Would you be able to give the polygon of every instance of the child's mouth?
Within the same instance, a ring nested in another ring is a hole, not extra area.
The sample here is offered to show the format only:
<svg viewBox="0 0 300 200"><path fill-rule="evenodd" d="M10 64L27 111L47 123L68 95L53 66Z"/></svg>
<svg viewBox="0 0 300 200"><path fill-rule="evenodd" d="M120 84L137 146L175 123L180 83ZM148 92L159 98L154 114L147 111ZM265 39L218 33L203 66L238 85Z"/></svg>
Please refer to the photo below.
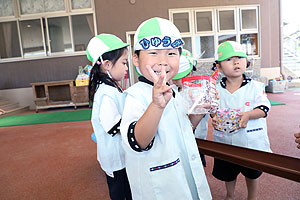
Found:
<svg viewBox="0 0 300 200"><path fill-rule="evenodd" d="M161 71L157 71L153 70L156 75L160 75L161 73ZM168 71L166 71L166 74L170 72Z"/></svg>
<svg viewBox="0 0 300 200"><path fill-rule="evenodd" d="M240 70L240 67L235 67L234 70Z"/></svg>

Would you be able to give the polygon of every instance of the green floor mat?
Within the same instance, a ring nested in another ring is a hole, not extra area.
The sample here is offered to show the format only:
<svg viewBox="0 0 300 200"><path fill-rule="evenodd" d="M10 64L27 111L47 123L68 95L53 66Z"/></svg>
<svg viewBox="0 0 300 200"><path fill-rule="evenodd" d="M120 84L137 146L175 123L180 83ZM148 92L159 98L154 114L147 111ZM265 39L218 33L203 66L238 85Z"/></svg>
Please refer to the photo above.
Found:
<svg viewBox="0 0 300 200"><path fill-rule="evenodd" d="M278 105L285 105L285 103L277 102L278 101L269 100L271 105L271 106Z"/></svg>
<svg viewBox="0 0 300 200"><path fill-rule="evenodd" d="M63 112L40 113L32 114L20 115L8 116L1 119L0 120L0 127L13 126L27 125L38 124L55 123L64 122L79 121L83 121L90 120L91 118L91 113L92 111L90 109L88 110L67 111Z"/></svg>

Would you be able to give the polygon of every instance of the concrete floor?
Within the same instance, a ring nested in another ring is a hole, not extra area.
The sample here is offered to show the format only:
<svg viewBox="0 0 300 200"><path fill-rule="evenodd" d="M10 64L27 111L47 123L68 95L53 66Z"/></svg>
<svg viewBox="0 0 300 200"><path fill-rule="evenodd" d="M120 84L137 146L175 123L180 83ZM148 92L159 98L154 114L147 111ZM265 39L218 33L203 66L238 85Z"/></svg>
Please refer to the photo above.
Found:
<svg viewBox="0 0 300 200"><path fill-rule="evenodd" d="M99 199L104 200L109 199L105 176L96 159L96 144L89 138L92 132L92 128L89 121L82 121L78 122L73 122L7 127L0 127L0 200L22 200L29 199L50 200L82 199L86 200L93 199ZM269 99L286 103L286 105L272 106L271 110L267 119L268 123L268 129L271 146L274 153L282 154L294 157L300 158L300 150L296 148L293 133L300 130L300 89L294 89L278 94L268 94ZM293 200L300 199L300 184L296 182L288 180L264 173L260 179L258 199L267 200ZM207 162L206 173L213 197L217 200L224 198L225 192L224 184L212 177L211 173L213 164L213 158L206 156ZM247 193L245 181L242 176L239 176L236 188L236 199L246 199ZM211 139L211 127L210 125L208 139ZM24 114L33 113L35 111L29 111ZM66 109L58 109L54 111L61 111ZM51 110L40 111L43 112L51 112Z"/></svg>

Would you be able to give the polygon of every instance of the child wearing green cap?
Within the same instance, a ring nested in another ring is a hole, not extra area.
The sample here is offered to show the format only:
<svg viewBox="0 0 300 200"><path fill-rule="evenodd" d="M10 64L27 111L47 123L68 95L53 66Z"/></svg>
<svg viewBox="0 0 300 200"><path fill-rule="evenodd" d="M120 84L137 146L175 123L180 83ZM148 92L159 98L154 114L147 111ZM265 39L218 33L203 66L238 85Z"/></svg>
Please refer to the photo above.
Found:
<svg viewBox="0 0 300 200"><path fill-rule="evenodd" d="M126 161L126 169L132 192L133 199L153 200L154 199L211 199L210 190L205 175L194 136L191 123L185 111L182 97L167 84L178 72L181 49L183 41L178 30L174 24L168 20L156 17L145 21L138 28L134 37L134 48L133 63L141 75L138 82L125 91L125 102L121 125L121 132ZM202 116L197 116L191 120L193 125L197 126Z"/></svg>
<svg viewBox="0 0 300 200"><path fill-rule="evenodd" d="M129 184L125 168L125 161L124 152L121 144L120 125L124 102L122 96L123 92L117 82L122 80L126 74L128 69L127 65L128 59L128 53L127 44L114 35L108 34L101 34L94 37L90 40L86 51L88 60L91 62L93 67L90 74L89 89L89 98L93 103L91 122L93 127L97 142L97 158L101 167L106 174L110 198L114 200L124 199L131 200L132 198Z"/></svg>
<svg viewBox="0 0 300 200"><path fill-rule="evenodd" d="M238 42L227 41L220 44L217 51L217 57L216 64L220 72L225 76L218 85L217 87L220 97L219 108L241 109L241 113L239 114L241 118L239 125L240 130L232 134L219 134L217 130L214 130L214 141L268 152L271 152L267 131L266 120L267 114L270 108L270 104L264 90L264 84L250 79L244 73L249 64L247 57L242 47ZM261 176L262 172L244 167L215 158L214 161L213 176L220 180L225 181L227 194L225 199L233 199L237 175L241 173L245 176L248 192L248 199L256 199L257 195L258 178ZM216 127L216 116L213 119L213 126Z"/></svg>

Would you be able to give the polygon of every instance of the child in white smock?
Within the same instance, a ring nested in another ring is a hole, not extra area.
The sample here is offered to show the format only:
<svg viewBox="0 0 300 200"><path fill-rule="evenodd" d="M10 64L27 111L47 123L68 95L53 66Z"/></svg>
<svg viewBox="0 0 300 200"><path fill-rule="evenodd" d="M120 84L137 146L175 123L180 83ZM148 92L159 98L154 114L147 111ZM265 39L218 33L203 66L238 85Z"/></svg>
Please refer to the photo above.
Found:
<svg viewBox="0 0 300 200"><path fill-rule="evenodd" d="M133 63L141 75L139 81L124 92L125 96L125 102L121 125L121 132L123 140L126 162L126 169L132 192L133 199L151 200L180 199L188 200L195 199L212 199L211 195L199 154L191 123L184 108L182 97L167 84L178 72L180 54L183 41L178 30L174 24L168 20L156 17L145 21L138 28L134 37L134 48ZM190 119L196 127L202 117L197 115Z"/></svg>
<svg viewBox="0 0 300 200"><path fill-rule="evenodd" d="M97 142L97 158L101 167L106 174L106 175L110 198L114 200L132 199L130 188L125 168L125 157L121 142L122 138L120 134L120 125L124 102L122 95L123 92L117 82L122 80L126 74L128 69L127 65L128 61L128 53L127 44L117 37L110 34L100 34L91 39L87 47L87 57L89 61L91 61L93 67L91 71L89 85L89 97L93 104L91 120Z"/></svg>
<svg viewBox="0 0 300 200"><path fill-rule="evenodd" d="M192 76L193 72L197 70L196 66L197 64L197 59L193 58L191 53L187 50L186 49L182 49L182 51L180 59L180 63L178 72L174 78L173 76L172 83L174 83L176 87L172 88L176 90L180 93L181 93L183 85L182 82L182 78L190 76ZM193 130L196 138L202 139L206 139L208 128L208 122L209 114L205 114L203 118L200 122L198 126ZM201 160L204 167L206 167L206 162L204 154L200 153Z"/></svg>
<svg viewBox="0 0 300 200"><path fill-rule="evenodd" d="M214 130L214 141L268 152L271 152L269 141L267 133L266 117L270 108L270 104L264 89L264 84L250 79L244 73L246 69L250 64L242 47L238 42L227 41L219 45L217 52L217 59L216 63L219 70L225 76L217 86L220 98L220 108L241 109L239 126L240 130L232 134L222 133L224 134L219 134L217 130ZM226 199L233 199L237 175L241 173L245 176L248 192L248 199L256 199L258 179L262 173L262 172L217 159L214 159L214 163L213 174L216 178L225 182L227 193ZM213 119L213 125L216 129L216 115Z"/></svg>

